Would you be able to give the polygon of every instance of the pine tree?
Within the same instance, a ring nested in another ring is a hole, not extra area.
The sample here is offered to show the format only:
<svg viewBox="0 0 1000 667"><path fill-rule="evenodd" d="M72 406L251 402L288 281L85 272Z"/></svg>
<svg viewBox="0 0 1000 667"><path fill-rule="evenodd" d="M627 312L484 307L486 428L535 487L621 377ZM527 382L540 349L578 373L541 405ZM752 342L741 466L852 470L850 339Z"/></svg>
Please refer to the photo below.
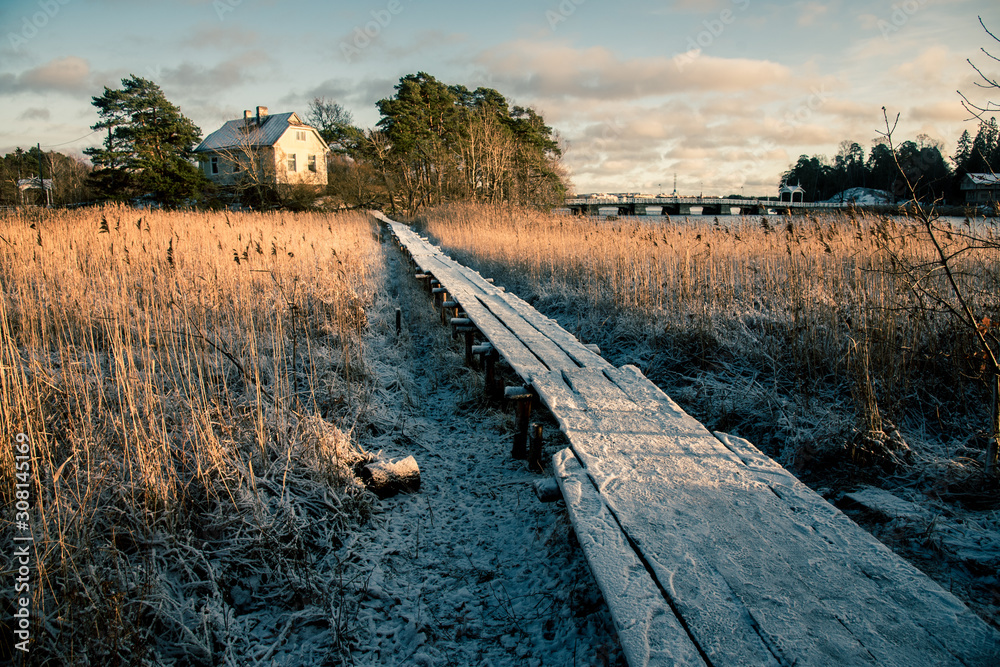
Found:
<svg viewBox="0 0 1000 667"><path fill-rule="evenodd" d="M967 166L971 157L973 144L968 130L964 130L958 141L956 152L952 159L955 165L956 173L963 175L968 172Z"/></svg>
<svg viewBox="0 0 1000 667"><path fill-rule="evenodd" d="M122 89L104 89L103 95L92 98L100 119L91 129L108 131L102 146L85 149L84 153L90 156L95 168L92 177L95 188L103 197L125 200L140 196L148 196L165 205L177 205L200 195L208 182L192 162L193 149L200 139L201 131L192 121L182 115L179 108L167 100L160 87L151 81L133 75L122 80Z"/></svg>

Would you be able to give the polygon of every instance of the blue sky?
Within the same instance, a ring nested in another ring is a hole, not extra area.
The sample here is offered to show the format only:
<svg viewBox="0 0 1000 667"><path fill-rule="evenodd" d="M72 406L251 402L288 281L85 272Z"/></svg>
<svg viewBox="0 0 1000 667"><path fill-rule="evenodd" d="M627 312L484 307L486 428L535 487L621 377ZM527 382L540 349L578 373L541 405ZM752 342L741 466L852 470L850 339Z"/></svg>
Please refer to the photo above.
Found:
<svg viewBox="0 0 1000 667"><path fill-rule="evenodd" d="M979 50L984 47L1000 57L1000 47L979 27L977 15L1000 35L1000 4L995 0L844 0L818 1L706 0L553 0L470 3L438 0L365 0L346 2L255 0L0 0L0 153L36 144L74 154L101 140L88 129L97 119L90 98L133 74L154 80L206 134L257 105L304 114L313 96L333 98L353 113L357 125L369 127L377 122L376 100L390 96L399 77L422 70L449 84L494 87L515 103L536 108L559 133L575 188L580 192L669 191L676 172L679 192L693 194L772 193L780 175L801 154L835 155L842 140L856 140L868 150L882 124L882 105L900 116L898 140L925 134L951 154L963 128L974 132L956 89L981 102L1000 100L974 87L976 76L967 58L997 77L1000 69Z"/></svg>

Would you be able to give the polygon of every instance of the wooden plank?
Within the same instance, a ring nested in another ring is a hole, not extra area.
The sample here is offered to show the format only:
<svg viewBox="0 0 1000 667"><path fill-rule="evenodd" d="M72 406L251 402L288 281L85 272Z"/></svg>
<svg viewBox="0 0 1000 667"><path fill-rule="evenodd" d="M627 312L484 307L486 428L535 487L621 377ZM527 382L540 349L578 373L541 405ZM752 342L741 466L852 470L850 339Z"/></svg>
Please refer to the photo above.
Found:
<svg viewBox="0 0 1000 667"><path fill-rule="evenodd" d="M504 292L498 295L516 311L531 322L535 327L555 343L580 366L590 368L614 369L613 365L578 339L554 320L543 315L518 296L509 292Z"/></svg>
<svg viewBox="0 0 1000 667"><path fill-rule="evenodd" d="M708 443L679 445L680 436L642 437L621 433L581 432L569 434L574 448L591 450L601 463L586 468L629 537L638 545L660 579L677 576L675 568L687 550L701 555L704 568L717 572L745 609L770 650L783 661L805 664L878 664L882 665L961 664L954 653L975 657L974 664L990 659L998 648L997 633L939 587L840 514L835 521L817 520L811 511L792 511L778 495L714 453ZM716 623L698 621L705 602L697 597L675 601L702 646L724 640L725 631ZM641 452L658 452L689 449L695 456L641 456ZM717 660L739 665L746 658L722 652ZM959 643L950 647L940 633L952 634ZM962 640L962 632L970 632L973 640ZM673 539L681 550L670 553Z"/></svg>
<svg viewBox="0 0 1000 667"><path fill-rule="evenodd" d="M929 637L933 637L953 660L963 664L1000 665L1000 634L971 611L960 601L858 526L841 512L745 440L717 432L716 437L745 461L748 470L767 483L801 525L810 527L818 538L809 541L821 547L828 546L831 553L826 559L841 559L843 566L850 569L860 583L855 592L859 598L866 594L891 601ZM908 637L899 635L898 626L886 623L879 628L883 634L894 635L893 644L908 642ZM843 615L859 616L856 601L840 611ZM802 538L801 533L789 533L793 545ZM821 582L825 571L810 573ZM865 621L859 617L853 620L860 623Z"/></svg>
<svg viewBox="0 0 1000 667"><path fill-rule="evenodd" d="M704 660L643 563L628 543L619 526L604 504L571 451L567 449L553 455L553 467L577 537L615 622L622 648L630 665L654 665L705 666Z"/></svg>

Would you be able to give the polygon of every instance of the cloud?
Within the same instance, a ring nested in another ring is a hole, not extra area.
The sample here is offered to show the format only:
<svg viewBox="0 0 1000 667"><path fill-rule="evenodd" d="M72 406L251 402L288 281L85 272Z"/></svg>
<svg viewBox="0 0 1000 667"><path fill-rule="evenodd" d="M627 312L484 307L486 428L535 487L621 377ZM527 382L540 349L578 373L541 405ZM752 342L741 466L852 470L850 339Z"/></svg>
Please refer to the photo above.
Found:
<svg viewBox="0 0 1000 667"><path fill-rule="evenodd" d="M87 61L74 55L50 61L42 65L27 70L18 75L7 73L0 74L0 91L9 93L22 92L47 93L52 92L75 94L88 90L92 85L93 78Z"/></svg>
<svg viewBox="0 0 1000 667"><path fill-rule="evenodd" d="M17 116L17 120L21 121L44 120L50 120L51 115L49 110L45 108L38 108L32 107L24 110L21 114Z"/></svg>
<svg viewBox="0 0 1000 667"><path fill-rule="evenodd" d="M956 94L956 99L949 101L945 101L922 104L912 107L909 114L911 118L917 121L928 122L960 122L965 120L969 117L969 113L961 105Z"/></svg>
<svg viewBox="0 0 1000 667"><path fill-rule="evenodd" d="M799 15L797 19L797 24L804 27L816 25L822 17L826 16L830 8L828 4L813 1L798 5Z"/></svg>
<svg viewBox="0 0 1000 667"><path fill-rule="evenodd" d="M186 61L170 68L153 68L149 75L162 86L168 86L179 90L199 92L212 92L231 88L261 80L272 73L263 70L271 63L270 56L261 49L240 54L211 66L207 66Z"/></svg>
<svg viewBox="0 0 1000 667"><path fill-rule="evenodd" d="M180 43L185 46L209 49L209 48L222 49L244 48L258 44L260 37L256 31L242 29L238 27L223 27L211 25L206 25L196 30Z"/></svg>
<svg viewBox="0 0 1000 667"><path fill-rule="evenodd" d="M915 59L897 66L890 70L891 75L908 81L922 87L934 86L946 83L950 86L953 79L955 68L955 63L962 62L960 58L951 53L945 46L936 45L923 50Z"/></svg>
<svg viewBox="0 0 1000 667"><path fill-rule="evenodd" d="M634 99L692 91L739 91L792 83L791 69L770 61L739 58L719 58L691 52L673 58L657 57L622 59L605 47L597 46L580 49L565 45L523 40L516 40L484 51L476 59L477 63L490 71L494 78L521 94L575 98Z"/></svg>

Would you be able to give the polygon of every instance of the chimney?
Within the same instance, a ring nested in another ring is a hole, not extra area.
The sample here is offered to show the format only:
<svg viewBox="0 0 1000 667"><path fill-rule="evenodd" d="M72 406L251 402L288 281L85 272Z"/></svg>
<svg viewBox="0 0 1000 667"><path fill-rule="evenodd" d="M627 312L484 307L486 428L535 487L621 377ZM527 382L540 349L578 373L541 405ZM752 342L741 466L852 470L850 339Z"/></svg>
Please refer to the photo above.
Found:
<svg viewBox="0 0 1000 667"><path fill-rule="evenodd" d="M264 106L256 106L257 122L259 126L263 120L268 114L268 107Z"/></svg>
<svg viewBox="0 0 1000 667"><path fill-rule="evenodd" d="M251 110L244 110L244 121L248 121L252 118L252 114Z"/></svg>

